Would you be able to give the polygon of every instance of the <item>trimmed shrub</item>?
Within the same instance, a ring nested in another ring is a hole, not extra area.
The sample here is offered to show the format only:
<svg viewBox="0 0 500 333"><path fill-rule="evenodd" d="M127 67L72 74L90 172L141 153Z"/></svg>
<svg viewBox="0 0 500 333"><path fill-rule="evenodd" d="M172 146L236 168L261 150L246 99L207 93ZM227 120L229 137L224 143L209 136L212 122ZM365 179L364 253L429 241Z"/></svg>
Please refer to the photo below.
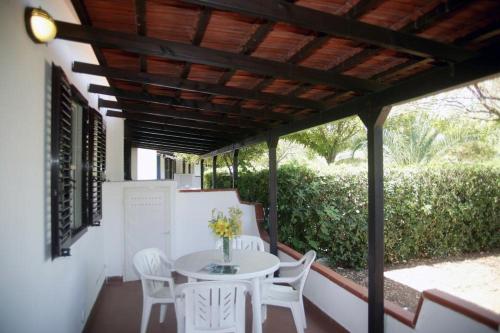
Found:
<svg viewBox="0 0 500 333"><path fill-rule="evenodd" d="M385 218L385 262L394 264L417 258L434 258L470 252L484 251L500 248L500 169L492 167L447 166L438 168L386 170L384 182ZM303 167L284 165L278 171L278 196L279 240L303 252L313 248L333 266L361 268L367 263L367 171L340 172L332 176L318 176L312 171ZM263 170L256 173L240 175L239 184L240 194L244 200L260 202L267 206L267 193L268 170ZM218 174L218 187L230 187L231 180L228 174ZM210 185L211 176L207 175L206 179Z"/></svg>

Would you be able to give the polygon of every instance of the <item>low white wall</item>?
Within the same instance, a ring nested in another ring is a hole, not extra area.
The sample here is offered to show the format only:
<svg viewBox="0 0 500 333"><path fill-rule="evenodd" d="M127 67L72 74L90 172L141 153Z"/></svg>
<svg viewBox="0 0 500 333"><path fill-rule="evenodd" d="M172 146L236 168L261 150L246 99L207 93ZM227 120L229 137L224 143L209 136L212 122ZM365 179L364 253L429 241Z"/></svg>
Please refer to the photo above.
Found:
<svg viewBox="0 0 500 333"><path fill-rule="evenodd" d="M200 189L201 185L201 180L200 176L196 176L195 174L187 174L177 173L175 174L174 175L174 179L177 183L178 188L181 189Z"/></svg>
<svg viewBox="0 0 500 333"><path fill-rule="evenodd" d="M318 272L311 270L304 291L304 295L313 303L324 312L349 331L353 333L358 333L368 332L368 306L367 302L334 283ZM450 309L424 298L424 300L415 329L407 325L389 315L385 314L385 332L390 333L477 333L493 333L498 332L481 323ZM279 256L281 261L293 261L294 259L280 250Z"/></svg>
<svg viewBox="0 0 500 333"><path fill-rule="evenodd" d="M226 213L229 207L237 207L241 209L243 213L243 228L242 232L245 234L258 235L258 233L255 216L255 210L253 205L241 204L235 191L186 192L178 191L176 197L176 210L174 248L174 258L178 257L191 252L214 248L216 239L212 234L208 226L208 221L211 217L212 208L216 208Z"/></svg>

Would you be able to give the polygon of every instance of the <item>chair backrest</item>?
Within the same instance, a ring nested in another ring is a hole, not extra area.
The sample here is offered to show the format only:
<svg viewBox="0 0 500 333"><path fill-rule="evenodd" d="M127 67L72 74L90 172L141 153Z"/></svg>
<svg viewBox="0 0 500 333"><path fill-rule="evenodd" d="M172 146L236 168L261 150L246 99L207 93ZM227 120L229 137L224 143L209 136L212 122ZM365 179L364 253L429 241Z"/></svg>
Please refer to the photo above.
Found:
<svg viewBox="0 0 500 333"><path fill-rule="evenodd" d="M133 258L133 262L134 266L141 278L143 293L146 295L151 295L160 288L164 287L164 283L147 279L147 276L151 276L170 277L172 270L172 264L161 250L156 248L147 248L149 249L144 249L136 253Z"/></svg>
<svg viewBox="0 0 500 333"><path fill-rule="evenodd" d="M199 332L208 331L213 332L231 329L231 331L244 332L245 318L245 294L250 288L247 282L225 281L210 281L208 282L187 283L179 286L179 293L182 295L184 304L183 309L179 309L185 315L185 332Z"/></svg>
<svg viewBox="0 0 500 333"><path fill-rule="evenodd" d="M237 237L236 237L231 240L231 247L234 249L244 250L248 250L265 251L264 243L260 237L247 235L242 235ZM216 248L218 249L222 248L222 239L218 239L216 244Z"/></svg>
<svg viewBox="0 0 500 333"><path fill-rule="evenodd" d="M296 283L292 285L302 294L310 269L316 257L316 252L313 250L309 250L300 260L302 263L302 269L300 273L299 274L299 278Z"/></svg>

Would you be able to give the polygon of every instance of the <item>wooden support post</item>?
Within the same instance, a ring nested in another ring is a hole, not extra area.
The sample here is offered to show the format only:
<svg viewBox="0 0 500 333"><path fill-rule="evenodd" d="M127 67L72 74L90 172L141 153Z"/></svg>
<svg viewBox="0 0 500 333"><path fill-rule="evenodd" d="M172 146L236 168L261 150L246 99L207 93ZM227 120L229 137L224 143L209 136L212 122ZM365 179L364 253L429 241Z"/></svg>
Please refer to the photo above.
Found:
<svg viewBox="0 0 500 333"><path fill-rule="evenodd" d="M384 278L383 274L384 270L384 203L383 180L383 124L391 108L386 107L376 110L370 110L359 115L367 128L368 144L368 250L368 333L384 333Z"/></svg>
<svg viewBox="0 0 500 333"><path fill-rule="evenodd" d="M238 162L239 149L235 149L233 153L233 177L232 181L233 181L232 187L235 188L237 188L238 176L238 168L239 160Z"/></svg>
<svg viewBox="0 0 500 333"><path fill-rule="evenodd" d="M130 135L130 128L126 119L124 122L124 138L125 136L124 143L124 180L132 180L131 166L132 152L132 146L131 141L126 137Z"/></svg>
<svg viewBox="0 0 500 333"><path fill-rule="evenodd" d="M132 144L131 144L130 140L126 139L124 141L124 180L132 180L131 169L132 148Z"/></svg>
<svg viewBox="0 0 500 333"><path fill-rule="evenodd" d="M212 159L212 189L215 189L216 187L216 179L217 161L217 155L214 155Z"/></svg>
<svg viewBox="0 0 500 333"><path fill-rule="evenodd" d="M157 154L156 165L157 163L157 180L161 180L161 155L159 154Z"/></svg>
<svg viewBox="0 0 500 333"><path fill-rule="evenodd" d="M200 187L203 191L204 187L204 159L201 159L200 164Z"/></svg>
<svg viewBox="0 0 500 333"><path fill-rule="evenodd" d="M267 140L267 144L269 153L269 214L268 221L269 225L270 245L270 253L277 255L277 189L277 162L276 153L279 137L272 137Z"/></svg>

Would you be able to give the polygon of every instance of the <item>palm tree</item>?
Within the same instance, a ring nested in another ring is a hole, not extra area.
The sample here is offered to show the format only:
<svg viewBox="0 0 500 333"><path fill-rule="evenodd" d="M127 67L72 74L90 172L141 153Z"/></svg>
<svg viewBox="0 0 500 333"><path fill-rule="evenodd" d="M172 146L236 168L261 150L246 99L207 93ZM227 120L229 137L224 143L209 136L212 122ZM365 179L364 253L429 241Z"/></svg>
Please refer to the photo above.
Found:
<svg viewBox="0 0 500 333"><path fill-rule="evenodd" d="M389 126L384 131L384 150L387 156L393 162L399 165L426 164L436 157L442 155L449 149L458 144L469 141L473 138L460 132L455 132L455 134L446 136L441 133L433 127L430 117L424 113L420 112L406 115L405 119L396 122L400 126Z"/></svg>

